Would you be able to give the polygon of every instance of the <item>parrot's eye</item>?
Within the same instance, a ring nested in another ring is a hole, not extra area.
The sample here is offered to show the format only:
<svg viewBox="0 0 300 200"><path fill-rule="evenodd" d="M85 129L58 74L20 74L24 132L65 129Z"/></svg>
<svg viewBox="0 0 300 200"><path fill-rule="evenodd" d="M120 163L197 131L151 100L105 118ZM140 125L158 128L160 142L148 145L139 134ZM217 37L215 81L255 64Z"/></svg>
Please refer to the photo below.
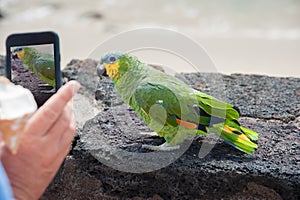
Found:
<svg viewBox="0 0 300 200"><path fill-rule="evenodd" d="M20 47L18 48L17 48L13 51L15 52L19 52L23 50L24 49Z"/></svg>
<svg viewBox="0 0 300 200"><path fill-rule="evenodd" d="M109 62L112 63L114 63L116 61L116 57L112 56L109 57Z"/></svg>

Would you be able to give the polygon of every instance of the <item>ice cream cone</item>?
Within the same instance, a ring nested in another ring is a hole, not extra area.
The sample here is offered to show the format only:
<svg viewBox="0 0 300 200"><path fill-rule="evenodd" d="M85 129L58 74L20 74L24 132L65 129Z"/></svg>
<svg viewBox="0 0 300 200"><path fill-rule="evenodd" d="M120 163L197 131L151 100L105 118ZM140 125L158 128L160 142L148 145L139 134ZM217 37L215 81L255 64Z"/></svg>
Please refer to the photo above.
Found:
<svg viewBox="0 0 300 200"><path fill-rule="evenodd" d="M10 150L14 155L17 151L19 144L21 140L20 140L24 132L25 127L30 115L28 114L27 114L22 117L15 119L4 120L0 120L0 132L4 141L6 145Z"/></svg>
<svg viewBox="0 0 300 200"><path fill-rule="evenodd" d="M27 122L31 115L37 108L37 106L33 96L30 91L20 86L16 86L11 83L6 79L0 77L0 135L5 144L10 150L14 154L16 154Z"/></svg>

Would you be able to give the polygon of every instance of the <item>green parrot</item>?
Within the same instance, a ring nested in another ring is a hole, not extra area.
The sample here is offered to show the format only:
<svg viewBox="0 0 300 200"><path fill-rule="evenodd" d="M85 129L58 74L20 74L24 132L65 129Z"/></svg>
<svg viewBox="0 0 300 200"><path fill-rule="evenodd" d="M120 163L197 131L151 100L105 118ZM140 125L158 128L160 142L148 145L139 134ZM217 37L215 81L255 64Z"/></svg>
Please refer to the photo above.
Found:
<svg viewBox="0 0 300 200"><path fill-rule="evenodd" d="M166 142L160 146L142 145L143 148L159 151L172 151L180 148L180 144L187 138L200 134L206 135L210 133L214 133L220 136L226 142L236 148L248 154L252 154L258 146L255 142L259 139L257 133L240 125L238 121L239 117L239 113L232 104L226 103L206 94L196 90L175 77L169 75L153 68L146 64L141 62L135 57L128 54L118 53L109 53L102 57L100 63L97 67L98 76L107 75L113 80L116 89L125 103L132 107L143 121L159 136L164 138Z"/></svg>
<svg viewBox="0 0 300 200"><path fill-rule="evenodd" d="M53 87L55 87L55 71L54 56L50 54L42 53L38 52L35 48L29 47L17 47L13 51L27 68L31 71L40 79L44 82Z"/></svg>

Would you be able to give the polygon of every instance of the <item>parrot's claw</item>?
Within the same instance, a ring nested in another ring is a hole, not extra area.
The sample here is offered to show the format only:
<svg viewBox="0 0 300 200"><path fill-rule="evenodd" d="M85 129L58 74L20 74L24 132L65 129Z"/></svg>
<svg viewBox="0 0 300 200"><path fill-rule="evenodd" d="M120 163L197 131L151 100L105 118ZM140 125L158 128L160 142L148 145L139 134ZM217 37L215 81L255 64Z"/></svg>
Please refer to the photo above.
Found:
<svg viewBox="0 0 300 200"><path fill-rule="evenodd" d="M150 145L142 145L142 148L151 150L156 151L164 151L164 152L168 151L172 151L180 149L180 145L173 146L169 146L166 142L158 146Z"/></svg>
<svg viewBox="0 0 300 200"><path fill-rule="evenodd" d="M49 94L54 93L55 93L55 89L54 88L50 90L41 90L41 93L47 94L51 93Z"/></svg>
<svg viewBox="0 0 300 200"><path fill-rule="evenodd" d="M155 132L140 132L141 135L149 136L150 137L154 137L159 135Z"/></svg>
<svg viewBox="0 0 300 200"><path fill-rule="evenodd" d="M41 92L42 93L55 93L55 88L54 88L51 86L47 84L40 84L38 85Z"/></svg>
<svg viewBox="0 0 300 200"><path fill-rule="evenodd" d="M37 85L40 87L45 87L49 86L49 84L43 83Z"/></svg>

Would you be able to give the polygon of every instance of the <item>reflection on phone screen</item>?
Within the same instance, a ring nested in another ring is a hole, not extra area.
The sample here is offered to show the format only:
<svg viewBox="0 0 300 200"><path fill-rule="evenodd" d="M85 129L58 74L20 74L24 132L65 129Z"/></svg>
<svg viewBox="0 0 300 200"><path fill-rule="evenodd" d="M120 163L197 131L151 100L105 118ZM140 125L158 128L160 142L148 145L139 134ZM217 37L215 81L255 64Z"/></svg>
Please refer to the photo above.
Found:
<svg viewBox="0 0 300 200"><path fill-rule="evenodd" d="M11 79L13 83L20 85L30 90L33 94L38 105L41 106L49 97L55 93L55 65L53 44L42 44L44 45L24 46L18 46L10 48L11 54Z"/></svg>

